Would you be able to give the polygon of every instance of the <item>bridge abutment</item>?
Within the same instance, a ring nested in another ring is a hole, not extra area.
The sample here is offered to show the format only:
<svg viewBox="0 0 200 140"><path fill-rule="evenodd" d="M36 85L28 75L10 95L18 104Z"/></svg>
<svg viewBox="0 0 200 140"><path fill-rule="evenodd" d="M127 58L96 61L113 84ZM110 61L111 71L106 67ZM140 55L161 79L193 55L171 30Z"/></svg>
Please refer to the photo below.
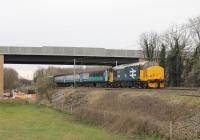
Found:
<svg viewBox="0 0 200 140"><path fill-rule="evenodd" d="M3 94L4 90L4 66L3 68L4 62L4 55L2 54L0 54L0 96Z"/></svg>

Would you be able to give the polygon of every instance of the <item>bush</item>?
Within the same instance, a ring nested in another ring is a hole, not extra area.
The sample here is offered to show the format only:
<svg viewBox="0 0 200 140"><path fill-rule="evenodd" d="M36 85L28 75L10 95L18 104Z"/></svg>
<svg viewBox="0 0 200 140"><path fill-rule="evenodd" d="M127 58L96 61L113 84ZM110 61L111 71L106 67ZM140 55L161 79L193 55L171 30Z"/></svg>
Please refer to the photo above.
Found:
<svg viewBox="0 0 200 140"><path fill-rule="evenodd" d="M177 102L178 97L171 95L174 97L176 97L175 102L167 99L159 96L155 96L156 94L153 90L152 94L144 94L120 93L120 91L110 91L100 90L96 91L88 89L71 89L60 90L55 93L55 107L63 111L71 111L71 107L73 104L73 108L72 115L76 118L92 125L100 125L113 131L117 133L122 133L132 135L138 134L141 135L156 135L168 138L170 130L170 122L172 122L173 134L173 139L181 140L183 139L188 140L192 140L196 138L197 134L196 130L200 130L200 122L199 118L200 114L200 108L197 106L192 106L181 101ZM165 95L161 96L165 97Z"/></svg>
<svg viewBox="0 0 200 140"><path fill-rule="evenodd" d="M162 100L156 97L147 96L140 96L132 98L124 96L120 96L117 94L105 94L102 98L96 101L95 103L80 107L73 113L78 119L83 120L91 124L96 124L101 125L114 131L119 132L132 134L149 135L158 134L169 137L169 121L175 121L181 116L188 113L187 107L183 104L169 104Z"/></svg>

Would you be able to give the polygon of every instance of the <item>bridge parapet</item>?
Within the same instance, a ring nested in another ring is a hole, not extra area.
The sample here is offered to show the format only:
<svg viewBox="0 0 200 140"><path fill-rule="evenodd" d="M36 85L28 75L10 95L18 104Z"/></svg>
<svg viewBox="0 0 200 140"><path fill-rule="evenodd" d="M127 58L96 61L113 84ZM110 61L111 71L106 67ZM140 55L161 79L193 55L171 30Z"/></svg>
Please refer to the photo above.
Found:
<svg viewBox="0 0 200 140"><path fill-rule="evenodd" d="M106 57L120 57L139 58L143 58L142 51L140 50L121 50L113 49L95 48L77 47L37 47L24 47L0 46L0 54L11 55L47 55L66 56L87 56Z"/></svg>

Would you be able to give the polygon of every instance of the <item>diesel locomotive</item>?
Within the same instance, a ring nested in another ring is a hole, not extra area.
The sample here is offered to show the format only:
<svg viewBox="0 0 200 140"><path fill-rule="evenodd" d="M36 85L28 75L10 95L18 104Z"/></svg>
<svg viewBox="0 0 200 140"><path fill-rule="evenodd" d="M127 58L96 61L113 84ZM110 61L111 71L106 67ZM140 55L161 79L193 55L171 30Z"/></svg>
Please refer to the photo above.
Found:
<svg viewBox="0 0 200 140"><path fill-rule="evenodd" d="M77 87L78 86L84 86L105 87L114 87L112 88L119 87L127 87L148 88L163 88L165 87L164 82L164 69L155 62L151 62L145 61L146 62L141 62L129 64L121 65L108 69L99 71L95 71L79 73L70 75L60 75L54 76L54 81L57 85L58 86L71 86L75 83Z"/></svg>

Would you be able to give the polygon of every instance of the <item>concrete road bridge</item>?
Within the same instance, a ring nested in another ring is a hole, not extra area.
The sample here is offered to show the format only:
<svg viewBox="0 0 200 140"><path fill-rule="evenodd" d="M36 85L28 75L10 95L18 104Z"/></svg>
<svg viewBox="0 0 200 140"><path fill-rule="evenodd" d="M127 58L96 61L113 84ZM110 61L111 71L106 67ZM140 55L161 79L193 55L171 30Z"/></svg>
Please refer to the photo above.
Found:
<svg viewBox="0 0 200 140"><path fill-rule="evenodd" d="M123 50L111 49L97 48L75 47L47 47L49 46L41 47L20 47L0 46L0 94L3 93L3 65L4 63L11 64L44 64L65 65L103 65L112 66L137 62L143 60L143 55L141 50Z"/></svg>

